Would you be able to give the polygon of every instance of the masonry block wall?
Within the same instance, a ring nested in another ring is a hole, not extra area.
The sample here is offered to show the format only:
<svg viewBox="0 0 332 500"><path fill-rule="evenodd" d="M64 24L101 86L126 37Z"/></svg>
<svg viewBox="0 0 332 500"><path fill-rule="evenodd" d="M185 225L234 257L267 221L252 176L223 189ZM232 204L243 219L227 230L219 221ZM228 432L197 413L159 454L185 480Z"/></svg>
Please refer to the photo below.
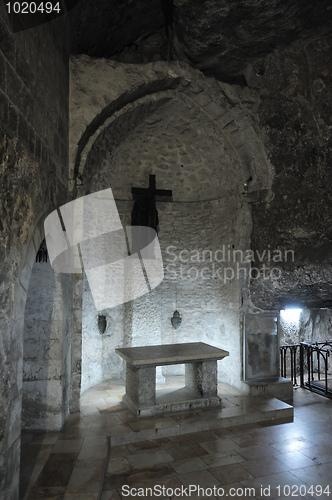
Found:
<svg viewBox="0 0 332 500"><path fill-rule="evenodd" d="M23 340L24 311L31 270L35 256L43 237L42 228L38 223L52 210L66 201L67 189L68 85L68 54L67 31L64 17L48 24L16 33L11 32L4 3L0 4L0 183L1 187L0 222L1 227L0 254L1 299L0 306L0 353L0 468L2 473L0 477L0 498L9 500L18 498L20 437L21 427Z"/></svg>

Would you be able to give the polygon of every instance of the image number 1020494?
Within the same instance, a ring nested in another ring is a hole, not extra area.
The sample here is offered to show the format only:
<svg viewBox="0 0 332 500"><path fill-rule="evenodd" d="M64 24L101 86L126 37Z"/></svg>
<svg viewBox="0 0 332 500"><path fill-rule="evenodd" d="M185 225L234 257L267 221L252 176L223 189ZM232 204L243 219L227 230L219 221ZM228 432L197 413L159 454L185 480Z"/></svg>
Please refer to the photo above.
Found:
<svg viewBox="0 0 332 500"><path fill-rule="evenodd" d="M12 1L4 0L6 10L10 23L11 29L13 33L33 28L45 23L49 22L58 17L66 14L79 3L79 0L63 0L57 1L53 0L43 1L39 0L33 1Z"/></svg>

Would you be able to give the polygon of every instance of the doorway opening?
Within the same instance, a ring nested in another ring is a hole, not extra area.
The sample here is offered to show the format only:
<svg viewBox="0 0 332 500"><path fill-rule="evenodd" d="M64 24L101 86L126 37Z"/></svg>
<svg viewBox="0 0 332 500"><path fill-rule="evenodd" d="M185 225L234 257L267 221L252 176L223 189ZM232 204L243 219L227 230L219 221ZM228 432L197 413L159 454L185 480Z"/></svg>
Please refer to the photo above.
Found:
<svg viewBox="0 0 332 500"><path fill-rule="evenodd" d="M332 366L330 361L332 352L332 310L323 308L317 309L286 308L280 312L280 322L283 340L280 347L280 372L281 376L292 380L294 388L300 386L321 394L332 399Z"/></svg>

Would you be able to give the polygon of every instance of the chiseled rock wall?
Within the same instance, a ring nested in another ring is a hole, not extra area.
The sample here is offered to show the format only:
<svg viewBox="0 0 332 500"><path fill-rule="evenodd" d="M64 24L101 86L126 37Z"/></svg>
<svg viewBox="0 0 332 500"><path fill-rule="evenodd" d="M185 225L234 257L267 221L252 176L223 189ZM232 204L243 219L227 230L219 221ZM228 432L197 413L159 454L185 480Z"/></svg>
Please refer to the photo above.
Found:
<svg viewBox="0 0 332 500"><path fill-rule="evenodd" d="M331 309L323 308L318 309L303 309L297 321L281 321L283 339L283 343L288 344L295 344L303 341L316 342L316 341L320 342L332 339L332 313Z"/></svg>
<svg viewBox="0 0 332 500"><path fill-rule="evenodd" d="M281 276L278 282L259 280L251 282L252 299L256 306L266 309L281 308L291 302L309 308L331 307L332 251L331 185L332 181L332 171L330 167L332 160L332 86L331 55L332 39L330 35L305 42L297 42L285 49L277 51L254 65L247 75L247 82L254 96L258 98L256 109L269 158L275 170L271 193L271 200L267 203L256 203L253 208L252 248L261 252L265 249L293 249L295 261L290 260L272 264L280 269Z"/></svg>
<svg viewBox="0 0 332 500"><path fill-rule="evenodd" d="M24 310L31 270L36 253L43 238L41 229L44 218L50 211L66 202L67 188L68 120L68 48L65 18L49 24L11 34L5 3L0 4L0 29L1 35L0 58L0 177L1 193L0 216L1 225L0 254L0 288L1 292L0 307L0 353L0 497L9 500L18 498L22 392L22 375Z"/></svg>

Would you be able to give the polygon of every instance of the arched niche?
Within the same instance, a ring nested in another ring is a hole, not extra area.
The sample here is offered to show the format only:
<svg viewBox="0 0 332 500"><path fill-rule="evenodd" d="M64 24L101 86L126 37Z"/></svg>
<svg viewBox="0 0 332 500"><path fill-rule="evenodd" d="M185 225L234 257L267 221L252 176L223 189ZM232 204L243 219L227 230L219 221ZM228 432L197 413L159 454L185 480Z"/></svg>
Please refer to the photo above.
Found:
<svg viewBox="0 0 332 500"><path fill-rule="evenodd" d="M107 61L98 61L84 57L73 60L72 118L73 124L71 145L72 175L79 196L111 187L123 225L129 225L132 205L131 186L147 187L149 174L156 174L158 189L173 189L173 202L158 204L160 223L159 239L163 255L165 276L163 282L149 294L111 310L104 311L109 328L102 338L96 329L98 312L90 304L88 314L83 314L87 321L86 331L96 337L94 346L83 350L83 354L95 352L96 356L85 360L87 372L94 366L102 374L103 370L97 358L101 352L106 353L105 378L114 373L119 373L119 361L113 350L119 345L139 345L177 342L204 341L229 350L230 356L221 368L221 378L235 385L240 385L242 365L241 315L248 302L248 264L239 265L231 252L250 249L251 213L248 196L268 196L271 179L271 170L253 120L229 89L205 78L185 65L154 64L136 68ZM170 319L176 307L184 318L181 328L174 331ZM93 89L89 82L92 76L98 87Z"/></svg>

